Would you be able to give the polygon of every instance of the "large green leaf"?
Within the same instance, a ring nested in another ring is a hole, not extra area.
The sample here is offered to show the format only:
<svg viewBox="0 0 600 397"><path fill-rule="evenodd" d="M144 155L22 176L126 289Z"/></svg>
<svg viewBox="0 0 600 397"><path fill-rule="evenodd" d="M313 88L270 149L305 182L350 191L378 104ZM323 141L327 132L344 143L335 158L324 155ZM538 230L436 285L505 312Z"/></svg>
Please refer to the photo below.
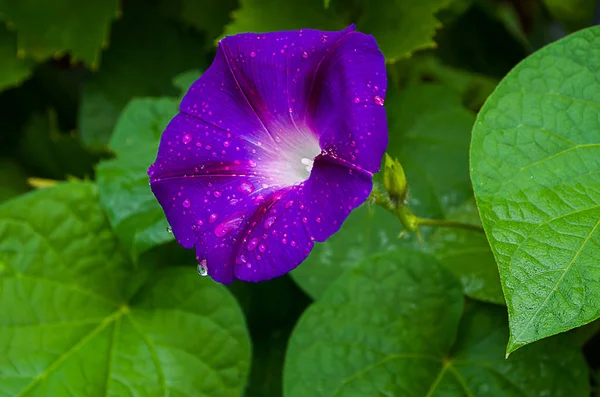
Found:
<svg viewBox="0 0 600 397"><path fill-rule="evenodd" d="M9 32L4 25L5 24L0 23L0 58L2 61L0 64L0 91L19 84L29 76L33 67L33 62L28 60L17 57L16 35L12 32Z"/></svg>
<svg viewBox="0 0 600 397"><path fill-rule="evenodd" d="M509 312L511 335L507 352L534 341L588 323L600 316L600 204L600 65L600 28L596 27L569 36L533 54L516 67L501 83L480 112L473 133L471 152L472 180L483 223L498 265Z"/></svg>
<svg viewBox="0 0 600 397"><path fill-rule="evenodd" d="M0 18L14 26L17 32L17 44L19 53L40 60L69 52L73 61L81 60L90 65L98 65L100 49L108 43L108 34L110 23L117 13L118 7L118 0L91 0L83 2L76 0L61 0L48 2L35 0L0 0Z"/></svg>
<svg viewBox="0 0 600 397"><path fill-rule="evenodd" d="M176 96L179 92L173 85L173 80L177 75L190 69L196 69L204 67L203 40L169 20L146 7L142 8L133 7L128 9L124 17L113 25L111 46L103 55L102 67L98 72L89 74L84 85L78 119L78 126L83 142L91 147L102 147L108 142L120 113L130 99L134 97L145 97Z"/></svg>
<svg viewBox="0 0 600 397"><path fill-rule="evenodd" d="M247 375L250 351L248 336L240 309L226 289L208 279L197 278L193 269L177 267L153 270L149 267L136 267L128 260L111 231L98 204L94 186L89 184L65 184L42 190L0 205L0 351L0 396L76 395L80 396L121 395L172 396L206 395L215 396L240 396Z"/></svg>
<svg viewBox="0 0 600 397"><path fill-rule="evenodd" d="M463 303L459 283L432 258L416 252L395 255L391 252L372 257L356 268L348 271L328 289L324 296L304 313L292 336L288 347L284 376L284 396L395 396L536 397L544 395L577 397L590 395L586 366L583 356L577 347L565 337L555 338L540 345L526 348L509 359L504 359L504 344L507 337L505 312L501 309L482 305L470 307L459 326Z"/></svg>
<svg viewBox="0 0 600 397"><path fill-rule="evenodd" d="M411 189L409 207L420 216L429 217L452 218L474 224L479 224L477 212L470 201L472 196L468 170L468 147L474 116L464 108L461 102L461 90L438 84L421 84L407 88L400 94L392 92L386 101L389 116L390 134L389 152L400 158L405 169ZM414 237L400 240L396 238L402 229L399 219L379 208L362 207L354 211L344 223L340 231L325 242L317 244L305 262L292 273L292 278L313 298L318 299L329 285L347 269L356 266L366 257L376 252L387 250L403 251L417 249L437 257L455 273L463 282L465 294L476 299L497 303L504 303L498 276L498 272L485 237L477 232L445 229L434 231L424 229L425 241L422 247L417 244Z"/></svg>
<svg viewBox="0 0 600 397"><path fill-rule="evenodd" d="M168 123L177 112L178 100L170 98L160 98L156 99L134 99L127 105L118 122L110 142L110 148L116 153L117 159L101 162L97 169L98 186L101 203L107 212L110 223L125 246L131 253L133 258L152 247L171 240L173 236L167 232L168 225L163 212L150 190L148 177L146 171L155 158L161 134Z"/></svg>

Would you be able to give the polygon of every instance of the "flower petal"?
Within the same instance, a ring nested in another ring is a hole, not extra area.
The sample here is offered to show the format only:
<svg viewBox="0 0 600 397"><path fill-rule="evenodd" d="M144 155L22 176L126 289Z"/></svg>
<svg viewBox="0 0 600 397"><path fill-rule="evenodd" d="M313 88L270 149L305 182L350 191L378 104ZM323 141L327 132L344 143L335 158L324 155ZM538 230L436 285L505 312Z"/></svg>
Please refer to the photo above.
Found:
<svg viewBox="0 0 600 397"><path fill-rule="evenodd" d="M322 63L316 76L310 99L312 108L314 109L309 127L320 135L320 145L323 150L373 173L379 171L382 157L388 143L387 125L384 104L387 82L384 57L379 50L373 37L356 32L345 37Z"/></svg>
<svg viewBox="0 0 600 397"><path fill-rule="evenodd" d="M216 281L223 283L230 283L235 278L247 281L261 281L280 276L290 271L303 261L310 252L313 246L313 242L309 237L300 218L298 209L302 186L295 186L275 192L263 201L255 211L248 211L244 214L239 214L241 219L243 216L245 227L222 239L222 233L207 233L203 235L197 247L197 255L199 260L206 260L209 275Z"/></svg>
<svg viewBox="0 0 600 397"><path fill-rule="evenodd" d="M352 33L355 27L351 26L345 30L336 32L326 32L314 30L286 31L263 34L246 33L227 37L220 41L215 60L211 66L198 81L193 84L181 105L182 111L216 125L225 120L232 133L271 148L277 147L289 141L289 133L294 133L306 126L308 113L308 100L316 73L320 64L342 39Z"/></svg>
<svg viewBox="0 0 600 397"><path fill-rule="evenodd" d="M305 208L300 208L304 222L311 237L318 242L322 242L339 230L342 224L353 209L361 205L368 197L372 188L372 174L366 171L349 168L344 162L325 156L319 156L315 161L311 175L305 185L303 203Z"/></svg>
<svg viewBox="0 0 600 397"><path fill-rule="evenodd" d="M178 242L186 248L192 248L200 235L210 229L217 218L226 216L235 209L236 204L249 195L269 194L271 190L263 192L269 181L262 173L258 165L261 157L255 146L226 131L184 114L179 114L170 122L162 136L156 161L149 169L152 190L165 212L168 221Z"/></svg>

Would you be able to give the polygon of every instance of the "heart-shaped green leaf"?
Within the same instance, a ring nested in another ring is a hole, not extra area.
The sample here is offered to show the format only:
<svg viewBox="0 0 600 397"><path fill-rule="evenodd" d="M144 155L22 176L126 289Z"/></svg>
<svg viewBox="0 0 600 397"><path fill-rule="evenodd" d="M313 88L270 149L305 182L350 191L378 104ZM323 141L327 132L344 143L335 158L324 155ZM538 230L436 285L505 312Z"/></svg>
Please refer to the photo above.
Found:
<svg viewBox="0 0 600 397"><path fill-rule="evenodd" d="M540 50L523 61L501 82L480 113L473 131L471 154L472 177L475 193L483 224L498 264L509 313L511 334L507 350L511 352L528 343L587 323L600 317L600 117L600 27L594 27L571 35Z"/></svg>
<svg viewBox="0 0 600 397"><path fill-rule="evenodd" d="M111 231L99 205L94 186L89 184L64 184L16 198L0 206L0 352L0 396L67 395L85 396L108 395L239 396L244 386L249 364L250 348L242 314L234 299L226 289L208 279L197 278L193 270L177 267L153 270L149 267L137 267L129 260Z"/></svg>
<svg viewBox="0 0 600 397"><path fill-rule="evenodd" d="M589 396L586 363L579 349L565 337L552 338L541 344L524 349L506 361L504 354L504 345L507 337L506 314L502 308L480 304L470 307L461 322L463 303L460 285L454 277L431 257L417 252L399 254L391 252L371 257L359 266L344 273L302 316L292 336L288 347L284 376L285 397L306 396L364 396L535 397L544 395L578 397Z"/></svg>

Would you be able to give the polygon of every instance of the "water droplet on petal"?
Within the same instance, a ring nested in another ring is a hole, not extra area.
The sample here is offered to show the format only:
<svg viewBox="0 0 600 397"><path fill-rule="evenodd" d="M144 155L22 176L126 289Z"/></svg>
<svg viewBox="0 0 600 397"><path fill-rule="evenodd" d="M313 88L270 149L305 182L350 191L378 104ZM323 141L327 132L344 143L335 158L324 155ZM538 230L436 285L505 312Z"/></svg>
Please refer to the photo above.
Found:
<svg viewBox="0 0 600 397"><path fill-rule="evenodd" d="M191 206L191 201L189 199L185 199L182 203L183 207L188 208Z"/></svg>
<svg viewBox="0 0 600 397"><path fill-rule="evenodd" d="M285 207L287 209L289 209L294 203L294 201L292 200L290 200L286 202Z"/></svg>
<svg viewBox="0 0 600 397"><path fill-rule="evenodd" d="M262 253L266 252L267 248L267 246L263 243L261 243L258 248L261 253Z"/></svg>
<svg viewBox="0 0 600 397"><path fill-rule="evenodd" d="M303 217L302 220L302 221L304 224L308 223L308 218L307 217Z"/></svg>
<svg viewBox="0 0 600 397"><path fill-rule="evenodd" d="M209 219L209 223L213 223L218 219L219 215L216 213L214 213L210 215Z"/></svg>
<svg viewBox="0 0 600 397"><path fill-rule="evenodd" d="M228 141L224 141L223 144L224 147L228 147L230 146L230 142Z"/></svg>
<svg viewBox="0 0 600 397"><path fill-rule="evenodd" d="M238 190L239 191L244 194L247 195L253 192L254 191L254 187L252 184L245 182L243 182L239 185Z"/></svg>
<svg viewBox="0 0 600 397"><path fill-rule="evenodd" d="M248 263L246 257L242 254L243 255L239 255L236 259L236 264L241 265Z"/></svg>
<svg viewBox="0 0 600 397"><path fill-rule="evenodd" d="M248 163L251 168L255 168L257 165L257 163L255 161L251 160L249 160Z"/></svg>
<svg viewBox="0 0 600 397"><path fill-rule="evenodd" d="M302 58L307 59L308 57L308 53L305 51L303 51L302 54Z"/></svg>
<svg viewBox="0 0 600 397"><path fill-rule="evenodd" d="M321 218L319 217L317 217L316 220L317 223L320 223L321 222Z"/></svg>
<svg viewBox="0 0 600 397"><path fill-rule="evenodd" d="M213 194L214 197L217 198L221 197L222 193L221 192L217 190L218 191L214 191Z"/></svg>
<svg viewBox="0 0 600 397"><path fill-rule="evenodd" d="M192 135L188 133L189 134L184 134L182 138L182 142L187 145L188 144L192 141Z"/></svg>
<svg viewBox="0 0 600 397"><path fill-rule="evenodd" d="M217 237L221 238L239 227L243 221L243 218L239 214L235 214L235 215L227 219L221 223L215 228L214 233Z"/></svg>
<svg viewBox="0 0 600 397"><path fill-rule="evenodd" d="M256 52L252 51L250 53L250 57L254 58L256 56Z"/></svg>
<svg viewBox="0 0 600 397"><path fill-rule="evenodd" d="M377 105L382 106L384 105L384 100L381 96L377 95L376 94L373 98L373 102Z"/></svg>
<svg viewBox="0 0 600 397"><path fill-rule="evenodd" d="M197 271L199 275L203 277L207 275L208 274L207 263L206 259L202 259L197 266Z"/></svg>
<svg viewBox="0 0 600 397"><path fill-rule="evenodd" d="M354 99L354 103L359 103L360 102L360 98L359 97L355 97Z"/></svg>
<svg viewBox="0 0 600 397"><path fill-rule="evenodd" d="M272 227L276 220L276 218L277 217L271 216L267 218L264 223L264 228L266 229L270 229L268 228Z"/></svg>
<svg viewBox="0 0 600 397"><path fill-rule="evenodd" d="M248 251L253 251L257 246L259 242L259 239L257 238L253 238L248 242L247 247Z"/></svg>

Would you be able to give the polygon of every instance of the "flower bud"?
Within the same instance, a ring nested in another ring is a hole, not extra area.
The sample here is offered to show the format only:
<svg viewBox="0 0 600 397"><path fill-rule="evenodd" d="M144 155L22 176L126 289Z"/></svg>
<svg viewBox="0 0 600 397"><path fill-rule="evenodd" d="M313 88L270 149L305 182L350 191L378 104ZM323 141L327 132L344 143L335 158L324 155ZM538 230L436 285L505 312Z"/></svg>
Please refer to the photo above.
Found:
<svg viewBox="0 0 600 397"><path fill-rule="evenodd" d="M391 200L398 203L404 203L407 193L407 183L405 174L403 168L398 160L393 158L386 153L385 154L383 176L383 184L388 193Z"/></svg>

